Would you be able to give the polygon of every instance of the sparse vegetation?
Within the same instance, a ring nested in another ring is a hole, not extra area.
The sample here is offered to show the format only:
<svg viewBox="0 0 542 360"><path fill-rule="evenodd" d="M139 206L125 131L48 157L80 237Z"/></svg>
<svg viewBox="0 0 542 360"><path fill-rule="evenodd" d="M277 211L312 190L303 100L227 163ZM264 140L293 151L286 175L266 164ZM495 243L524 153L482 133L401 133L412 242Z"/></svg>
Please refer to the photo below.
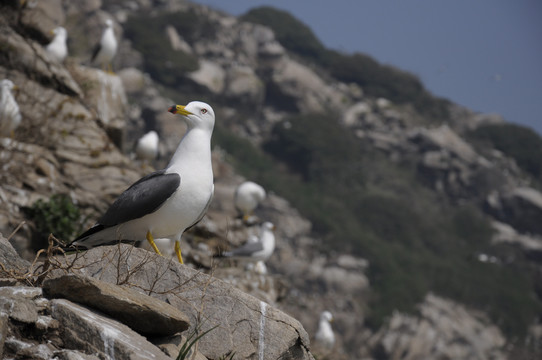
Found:
<svg viewBox="0 0 542 360"><path fill-rule="evenodd" d="M206 27L194 20L199 18L191 12L178 12L176 13L164 13L154 16L147 13L142 13L137 16L130 17L126 23L124 28L126 35L133 43L133 47L145 55L144 62L144 69L156 80L168 86L175 86L184 74L198 69L199 65L196 57L180 50L173 50L166 34L166 27L169 25L173 26L185 39L189 39L197 35L200 28ZM158 42L157 39L163 39Z"/></svg>
<svg viewBox="0 0 542 360"><path fill-rule="evenodd" d="M434 97L426 90L417 76L388 65L382 65L368 55L359 53L347 54L325 48L310 28L287 12L265 6L253 9L242 16L242 20L260 24L270 27L275 32L277 39L285 48L309 62L317 65L324 69L332 76L346 83L352 82L360 85L366 94L376 97L383 97L399 104L410 103L431 122L439 123L449 118L448 109L449 101Z"/></svg>
<svg viewBox="0 0 542 360"><path fill-rule="evenodd" d="M66 243L70 241L81 229L80 220L81 217L79 209L71 200L70 196L63 194L53 194L47 202L41 199L36 201L31 207L26 210L29 218L34 222L36 239L38 243L43 245L38 248L44 248L50 234L54 234L55 237Z"/></svg>
<svg viewBox="0 0 542 360"><path fill-rule="evenodd" d="M538 181L542 182L542 138L532 129L516 124L506 123L508 124L486 125L479 127L467 135L472 140L478 142L499 150L516 161L518 166Z"/></svg>
<svg viewBox="0 0 542 360"><path fill-rule="evenodd" d="M396 164L361 142L329 116L314 115L293 117L275 126L272 137L264 146L264 152L218 126L214 140L231 155L231 161L241 173L290 200L293 205L312 221L314 230L326 241L326 245L331 251L338 246L370 260L369 275L373 293L367 324L377 327L394 310L413 311L416 304L430 291L487 311L508 334L524 335L528 323L542 308L540 302L533 296L535 285L526 266L519 258L514 267L480 263L474 258L477 253L494 251L490 244L491 229L483 214L475 207L450 205L444 198L416 182L416 165L407 161Z"/></svg>

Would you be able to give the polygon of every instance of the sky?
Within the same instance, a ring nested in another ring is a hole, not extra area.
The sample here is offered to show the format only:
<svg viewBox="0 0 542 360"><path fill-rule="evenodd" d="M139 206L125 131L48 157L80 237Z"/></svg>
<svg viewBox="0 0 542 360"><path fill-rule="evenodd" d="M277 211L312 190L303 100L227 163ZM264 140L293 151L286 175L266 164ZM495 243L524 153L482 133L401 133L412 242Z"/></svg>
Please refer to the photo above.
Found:
<svg viewBox="0 0 542 360"><path fill-rule="evenodd" d="M287 11L309 26L326 47L348 53L360 52L371 56L381 63L391 65L417 75L430 92L478 112L501 114L507 121L527 126L542 134L542 0L335 0L331 1L313 0L191 0L238 16L257 6L267 5Z"/></svg>

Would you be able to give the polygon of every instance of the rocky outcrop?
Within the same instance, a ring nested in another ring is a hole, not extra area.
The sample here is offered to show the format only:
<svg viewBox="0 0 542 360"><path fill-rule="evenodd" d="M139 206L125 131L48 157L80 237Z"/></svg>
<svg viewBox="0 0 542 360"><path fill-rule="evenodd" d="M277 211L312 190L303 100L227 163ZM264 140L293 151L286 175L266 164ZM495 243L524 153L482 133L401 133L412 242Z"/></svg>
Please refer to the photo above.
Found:
<svg viewBox="0 0 542 360"><path fill-rule="evenodd" d="M445 299L429 294L419 308L420 315L416 317L395 312L388 324L369 339L374 358L399 359L507 359L502 349L505 343L505 338L497 327L489 323L484 317L469 311L463 307Z"/></svg>
<svg viewBox="0 0 542 360"><path fill-rule="evenodd" d="M12 79L20 88L15 94L23 113L23 124L14 139L0 138L0 229L6 237L25 220L24 208L55 193L68 194L86 216L84 226L92 223L112 200L133 181L152 170L130 159L132 144L148 129L160 132L162 157L153 163L156 168L165 165L185 129L165 111L172 103L193 100L194 93L203 94L215 107L222 126L257 145L266 140L274 124L293 114L332 111L340 122L365 142L394 161L413 160L425 184L454 200L482 204L489 215L497 220L494 241L516 244L536 263L541 261L540 194L531 188L514 162L497 152L482 153L462 137L462 133L481 124L503 122L499 116L476 114L457 106L451 106L453 122L437 127L422 119L413 107L367 97L359 86L324 78L314 68L289 54L269 29L202 7L178 0L114 2L91 1L79 2L53 0L24 7L19 17L10 6L0 17L0 41L11 50L0 54L0 76ZM321 240L311 233L311 223L278 194L270 194L257 211L257 217L276 223L277 249L267 264L268 274L255 273L235 264L213 260L212 255L220 247L241 245L254 231L236 219L232 201L236 185L245 180L228 165L228 154L214 148L215 197L205 221L183 237L183 250L190 267L178 265L175 261L125 245L91 250L83 256L70 255L45 284L45 298L39 287L22 289L19 285L37 285L35 274L43 259L34 264L20 258L6 239L0 238L1 284L12 288L0 296L0 350L4 340L4 356L46 358L107 358L112 352L124 358L176 356L185 339L195 330L202 331L218 326L201 339L195 356L215 359L235 353L235 358L254 358L263 352L266 359L310 359L310 335L316 331L318 313L329 309L335 316L336 344L332 352L318 358L344 359L369 357L448 358L502 358L503 336L482 316L475 316L461 305L430 295L420 307L421 316L396 314L375 334L364 325L371 288L366 274L371 265L366 260L343 253L340 248L324 252ZM144 58L122 36L122 23L135 10L190 10L208 20L217 32L203 35L193 43L169 26L166 31L171 47L198 57L200 69L186 75L177 99L168 99L161 86L140 68ZM122 46L114 64L117 75L88 67L88 59L105 17L115 19L115 32ZM67 26L70 36L70 56L64 65L51 62L41 46L49 40L48 30L59 24ZM25 223L9 240L26 260L34 260L31 222Z"/></svg>
<svg viewBox="0 0 542 360"><path fill-rule="evenodd" d="M310 359L308 335L299 322L273 307L215 278L149 252L126 245L95 248L81 255L69 255L65 261L78 273L91 276L102 281L114 284L129 284L132 288L164 301L183 312L189 317L192 331L196 328L206 330L215 326L219 326L202 338L198 343L199 351L209 358L218 358L232 352L236 353L236 358L248 359L265 349L265 358L272 359L280 358L289 359Z"/></svg>
<svg viewBox="0 0 542 360"><path fill-rule="evenodd" d="M119 320L140 333L151 336L169 336L185 330L190 326L185 315L165 302L157 301L148 296L135 291L110 284L87 277L83 277L71 274L52 279L46 280L43 285L43 290L48 297L60 297L95 308Z"/></svg>

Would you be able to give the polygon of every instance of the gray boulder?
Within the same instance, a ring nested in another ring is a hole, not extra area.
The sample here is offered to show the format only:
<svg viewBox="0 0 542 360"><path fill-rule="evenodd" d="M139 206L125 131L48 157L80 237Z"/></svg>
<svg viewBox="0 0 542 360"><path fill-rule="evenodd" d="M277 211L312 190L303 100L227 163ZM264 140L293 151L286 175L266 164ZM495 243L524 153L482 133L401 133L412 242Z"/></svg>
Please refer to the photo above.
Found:
<svg viewBox="0 0 542 360"><path fill-rule="evenodd" d="M99 353L101 358L118 359L170 359L148 340L128 327L100 314L94 313L87 308L64 299L56 299L51 301L51 311L52 317L60 322L61 335L67 348L83 350L88 353Z"/></svg>
<svg viewBox="0 0 542 360"><path fill-rule="evenodd" d="M64 298L99 310L122 322L141 334L156 336L162 336L173 335L178 332L182 332L188 328L189 324L184 314L170 305L134 290L104 282L91 277L72 274L46 280L43 285L44 292L47 296Z"/></svg>
<svg viewBox="0 0 542 360"><path fill-rule="evenodd" d="M70 263L75 273L85 274L113 284L125 284L158 299L165 301L188 315L191 323L191 331L198 329L202 331L218 326L198 341L198 350L208 358L218 358L234 351L237 359L249 359L260 353L264 355L263 359L313 359L308 350L309 337L299 322L266 303L246 294L216 278L181 265L174 261L166 259L148 251L121 244L117 246L105 246L92 249L83 254L71 255L61 260Z"/></svg>

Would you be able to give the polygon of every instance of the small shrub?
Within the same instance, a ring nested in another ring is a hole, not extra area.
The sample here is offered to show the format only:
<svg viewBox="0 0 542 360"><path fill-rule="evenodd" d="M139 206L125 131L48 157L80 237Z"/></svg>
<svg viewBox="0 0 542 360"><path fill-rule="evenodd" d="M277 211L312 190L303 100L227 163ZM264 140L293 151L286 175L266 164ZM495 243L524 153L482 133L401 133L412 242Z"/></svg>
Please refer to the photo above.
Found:
<svg viewBox="0 0 542 360"><path fill-rule="evenodd" d="M41 199L35 202L31 207L27 209L27 216L34 222L36 239L39 245L45 244L50 233L52 233L59 239L68 243L70 239L78 233L81 229L80 220L81 217L79 209L74 205L69 196L62 194L54 194L47 202Z"/></svg>
<svg viewBox="0 0 542 360"><path fill-rule="evenodd" d="M533 130L524 126L508 123L509 124L487 125L479 127L468 135L470 139L481 143L485 143L499 150L508 156L514 159L519 167L539 181L542 181L542 137Z"/></svg>

